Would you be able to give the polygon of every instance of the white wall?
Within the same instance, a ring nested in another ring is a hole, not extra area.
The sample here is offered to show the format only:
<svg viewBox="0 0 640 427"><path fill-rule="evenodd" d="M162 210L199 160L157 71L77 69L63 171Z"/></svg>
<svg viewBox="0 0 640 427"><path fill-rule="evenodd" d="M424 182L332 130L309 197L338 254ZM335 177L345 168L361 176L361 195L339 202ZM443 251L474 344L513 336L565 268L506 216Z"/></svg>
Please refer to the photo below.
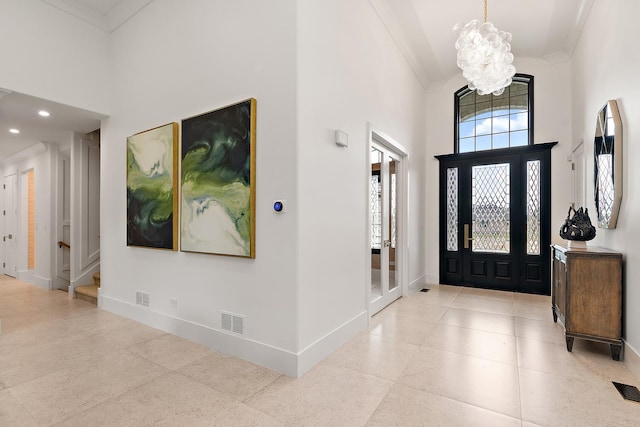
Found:
<svg viewBox="0 0 640 427"><path fill-rule="evenodd" d="M222 350L295 375L297 304L297 194L296 85L296 0L257 1L193 0L186 2L156 0L112 34L113 103L110 118L102 122L101 205L101 294L103 307ZM126 138L135 133L250 98L257 99L256 260L209 255L126 247ZM237 338L220 332L222 310L245 316L243 338ZM272 211L273 201L280 198L289 199L290 213L279 215ZM150 310L135 306L135 291L150 293ZM177 298L177 309L169 302Z"/></svg>
<svg viewBox="0 0 640 427"><path fill-rule="evenodd" d="M110 110L111 68L109 34L70 15L40 0L3 0L0 7L0 49L3 55L3 62L0 68L0 87L79 108L106 114ZM57 172L57 145L48 143L50 162L44 176L40 166L36 171L36 211L38 226L37 239L36 270L30 282L46 288L55 274L55 226L57 217L52 207L56 201L55 176ZM40 245L47 240L47 246Z"/></svg>
<svg viewBox="0 0 640 427"><path fill-rule="evenodd" d="M54 202L52 195L55 194L55 189L52 185L52 169L58 148L57 144L39 143L8 158L2 160L2 168L6 171L16 171L18 186L18 234L21 238L18 242L17 271L17 278L45 289L50 289L54 272L52 268L52 254L56 247L53 238L55 220L54 213L50 208ZM27 256L28 251L27 230L27 223L26 178L24 174L30 170L34 170L35 204L35 267L32 271L28 269Z"/></svg>
<svg viewBox="0 0 640 427"><path fill-rule="evenodd" d="M2 0L0 8L0 50L3 56L3 65L0 69L0 87L96 112L108 113L109 109L110 78L108 33L75 18L40 0Z"/></svg>
<svg viewBox="0 0 640 427"><path fill-rule="evenodd" d="M426 95L367 1L343 2L281 0L264 4L254 1L233 2L196 0L180 5L168 0L156 0L113 34L114 78L112 115L102 125L102 304L106 308L294 375L310 367L297 359L308 346L367 311L365 273L367 230L367 122L371 122L410 150L412 199L421 200L425 133L424 122ZM256 260L126 247L125 140L133 133L220 107L250 97L257 98L257 191ZM419 230L423 215L420 203L411 204L409 233L410 281L422 278L423 243ZM220 310L246 315L244 339L232 338L220 333ZM340 128L349 134L350 148L339 150L333 142L333 130ZM151 293L150 311L133 306L137 290ZM274 214L271 204L278 199L288 200L288 213ZM171 298L178 298L178 309L170 307ZM327 32L325 23L330 21L332 30ZM338 345L348 337L339 336Z"/></svg>
<svg viewBox="0 0 640 427"><path fill-rule="evenodd" d="M553 240L562 224L571 200L571 169L566 157L570 154L573 141L571 127L571 94L570 63L566 62L553 65L541 60L526 58L515 58L514 63L518 73L534 75L534 143L559 142L552 150L552 219L551 228ZM426 193L427 209L427 238L426 265L428 282L438 283L439 275L438 223L439 177L438 173L439 163L433 156L443 154L451 154L454 150L453 134L454 118L454 93L467 84L460 73L428 96L427 137L428 142L426 159L427 183Z"/></svg>
<svg viewBox="0 0 640 427"><path fill-rule="evenodd" d="M586 144L585 156L587 160L586 173L587 199L593 223L596 217L593 199L593 141L596 123L596 113L610 99L617 100L623 124L623 197L616 229L598 229L593 245L620 251L624 255L623 333L627 346L631 346L637 354L640 350L640 311L636 308L640 302L640 251L636 243L640 240L640 223L636 220L640 214L640 196L636 188L640 179L640 171L635 160L640 157L640 130L636 125L640 112L640 87L637 83L640 57L637 52L638 27L637 18L640 14L640 3L635 0L624 0L610 1L596 0L589 17L573 58L572 77L573 103L572 116L575 142L583 138Z"/></svg>
<svg viewBox="0 0 640 427"><path fill-rule="evenodd" d="M368 186L369 165L368 161L369 145L367 123L371 124L406 148L409 153L410 177L410 207L407 237L409 246L409 282L424 280L424 241L420 227L426 220L421 202L424 191L424 172L426 94L369 2L365 0L344 1L326 0L300 2L298 14L299 55L298 92L299 115L298 120L299 240L299 346L301 351L338 328L346 328L350 322L357 322L367 312L366 283L369 231L367 227L369 203ZM349 148L339 148L334 141L334 132L337 128L349 134Z"/></svg>

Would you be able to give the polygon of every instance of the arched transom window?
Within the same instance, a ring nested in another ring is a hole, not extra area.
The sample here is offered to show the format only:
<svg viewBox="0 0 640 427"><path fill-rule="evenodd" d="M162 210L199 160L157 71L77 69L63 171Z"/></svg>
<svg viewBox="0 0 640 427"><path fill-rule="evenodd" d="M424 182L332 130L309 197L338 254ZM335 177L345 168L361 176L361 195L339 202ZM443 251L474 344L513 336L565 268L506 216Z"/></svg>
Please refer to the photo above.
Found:
<svg viewBox="0 0 640 427"><path fill-rule="evenodd" d="M466 86L455 93L455 153L460 153L499 149L533 144L533 76L521 74L516 74L511 85L499 96L489 95L479 95Z"/></svg>

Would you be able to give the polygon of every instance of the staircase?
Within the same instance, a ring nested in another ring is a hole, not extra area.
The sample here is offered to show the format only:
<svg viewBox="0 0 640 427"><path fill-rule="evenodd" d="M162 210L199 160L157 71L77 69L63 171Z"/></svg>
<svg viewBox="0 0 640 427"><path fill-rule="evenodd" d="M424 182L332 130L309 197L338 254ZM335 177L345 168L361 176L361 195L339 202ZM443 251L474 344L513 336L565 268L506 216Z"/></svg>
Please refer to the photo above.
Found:
<svg viewBox="0 0 640 427"><path fill-rule="evenodd" d="M100 272L93 273L94 284L89 285L77 286L75 289L75 298L84 300L97 305L98 290L100 287Z"/></svg>

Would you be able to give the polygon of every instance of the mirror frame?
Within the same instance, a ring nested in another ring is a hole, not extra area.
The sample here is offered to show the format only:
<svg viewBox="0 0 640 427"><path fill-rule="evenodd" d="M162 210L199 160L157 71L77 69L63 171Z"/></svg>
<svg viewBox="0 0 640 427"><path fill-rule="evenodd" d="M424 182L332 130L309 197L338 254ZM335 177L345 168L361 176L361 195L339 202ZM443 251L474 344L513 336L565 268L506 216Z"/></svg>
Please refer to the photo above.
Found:
<svg viewBox="0 0 640 427"><path fill-rule="evenodd" d="M616 100L610 100L598 111L594 140L594 198L597 214L598 227L607 229L616 228L622 196L622 154L623 134L622 123ZM599 158L601 155L613 156L609 170L599 168ZM613 190L613 194L609 199L606 207L599 202L606 194L602 185L604 181L609 181L609 193Z"/></svg>

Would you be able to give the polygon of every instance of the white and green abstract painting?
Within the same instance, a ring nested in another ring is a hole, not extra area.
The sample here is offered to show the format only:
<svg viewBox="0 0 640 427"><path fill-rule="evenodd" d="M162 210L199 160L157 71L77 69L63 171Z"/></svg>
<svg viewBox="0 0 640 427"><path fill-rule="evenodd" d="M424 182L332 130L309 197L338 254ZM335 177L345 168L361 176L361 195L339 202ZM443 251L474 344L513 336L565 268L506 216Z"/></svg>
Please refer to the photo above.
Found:
<svg viewBox="0 0 640 427"><path fill-rule="evenodd" d="M177 250L177 169L178 147L177 143L178 123L171 123L166 125L136 134L127 139L127 245L162 249Z"/></svg>
<svg viewBox="0 0 640 427"><path fill-rule="evenodd" d="M184 120L182 125L181 172L181 251L255 258L255 139L256 99L248 100Z"/></svg>

